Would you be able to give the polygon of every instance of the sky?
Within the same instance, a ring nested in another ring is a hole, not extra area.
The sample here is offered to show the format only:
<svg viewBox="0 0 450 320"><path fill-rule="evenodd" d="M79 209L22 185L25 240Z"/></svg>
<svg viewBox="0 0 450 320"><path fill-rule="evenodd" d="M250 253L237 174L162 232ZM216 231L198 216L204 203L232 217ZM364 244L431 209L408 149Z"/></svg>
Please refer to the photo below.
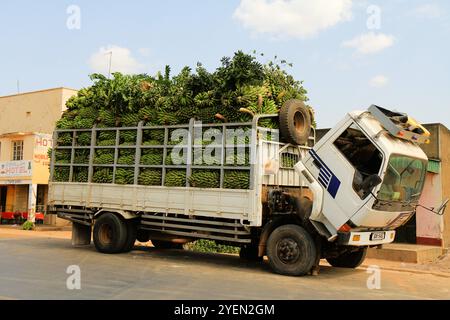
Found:
<svg viewBox="0 0 450 320"><path fill-rule="evenodd" d="M193 67L200 61L211 71L218 67L223 56L230 56L239 49L250 54L253 50L265 54L259 60L264 63L276 56L294 64L288 71L298 80L302 80L308 92L309 104L315 109L318 127L332 127L349 111L367 109L372 103L406 113L424 123L442 123L450 128L450 0L382 0L378 1L352 0L169 0L162 1L150 0L117 1L95 0L49 1L2 0L0 4L0 96L63 86L78 89L90 85L89 74L96 72L108 74L109 60L112 52L111 68L113 72L154 74L169 64L174 73L187 65Z"/></svg>

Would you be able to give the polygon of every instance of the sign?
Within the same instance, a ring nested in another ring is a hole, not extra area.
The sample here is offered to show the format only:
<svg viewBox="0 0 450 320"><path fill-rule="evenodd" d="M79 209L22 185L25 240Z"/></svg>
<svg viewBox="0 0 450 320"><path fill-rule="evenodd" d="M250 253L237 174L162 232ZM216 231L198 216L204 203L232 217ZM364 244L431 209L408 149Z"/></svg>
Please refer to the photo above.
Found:
<svg viewBox="0 0 450 320"><path fill-rule="evenodd" d="M23 177L28 177L32 175L32 162L30 161L13 161L9 162L1 162L0 165L0 178L4 178Z"/></svg>
<svg viewBox="0 0 450 320"><path fill-rule="evenodd" d="M34 150L33 155L33 160L35 164L49 165L50 160L48 156L48 151L52 146L52 135L48 134L44 134L38 133L40 134L35 134Z"/></svg>

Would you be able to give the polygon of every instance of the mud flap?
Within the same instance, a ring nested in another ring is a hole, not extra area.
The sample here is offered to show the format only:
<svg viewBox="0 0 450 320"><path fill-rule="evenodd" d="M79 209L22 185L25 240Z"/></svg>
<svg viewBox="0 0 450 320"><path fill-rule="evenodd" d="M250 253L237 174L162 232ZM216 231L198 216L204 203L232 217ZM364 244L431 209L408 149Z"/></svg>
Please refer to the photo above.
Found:
<svg viewBox="0 0 450 320"><path fill-rule="evenodd" d="M90 245L91 243L92 232L91 227L90 225L86 225L77 223L73 223L72 226L72 245L75 246L81 246Z"/></svg>

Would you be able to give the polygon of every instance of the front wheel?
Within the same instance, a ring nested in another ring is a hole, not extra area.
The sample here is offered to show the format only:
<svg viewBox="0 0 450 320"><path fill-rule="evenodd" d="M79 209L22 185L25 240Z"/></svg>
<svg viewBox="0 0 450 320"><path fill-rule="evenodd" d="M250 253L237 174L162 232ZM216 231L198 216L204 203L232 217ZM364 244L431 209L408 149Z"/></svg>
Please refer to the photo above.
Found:
<svg viewBox="0 0 450 320"><path fill-rule="evenodd" d="M300 226L296 225L283 225L274 230L271 234L267 242L267 255L269 259L269 263L274 272L284 275L295 276L300 276L305 275L310 272L316 259L317 253L316 247L314 241L307 231Z"/></svg>
<svg viewBox="0 0 450 320"><path fill-rule="evenodd" d="M335 258L327 258L328 263L334 267L347 268L356 268L360 266L364 261L366 257L367 252L367 248L360 248L355 251L349 251L342 254Z"/></svg>

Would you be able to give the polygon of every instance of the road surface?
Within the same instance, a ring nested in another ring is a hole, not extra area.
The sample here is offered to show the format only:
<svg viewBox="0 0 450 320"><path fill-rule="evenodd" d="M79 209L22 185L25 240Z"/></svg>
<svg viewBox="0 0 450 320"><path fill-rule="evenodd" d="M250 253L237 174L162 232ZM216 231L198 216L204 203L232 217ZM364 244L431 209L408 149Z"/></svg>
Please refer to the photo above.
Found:
<svg viewBox="0 0 450 320"><path fill-rule="evenodd" d="M192 299L196 300L211 299L352 299L450 299L450 278L433 275L381 270L380 289L368 289L367 281L370 276L365 269L352 270L333 268L323 265L320 276L314 277L310 276L298 278L281 276L271 273L267 263L251 263L242 261L237 256L208 254L174 250L165 251L149 247L137 247L131 253L116 255L105 255L96 252L93 246L73 248L69 239L50 237L20 237L4 234L0 231L0 299ZM81 290L68 290L67 279L72 275L67 273L68 266L79 266Z"/></svg>

